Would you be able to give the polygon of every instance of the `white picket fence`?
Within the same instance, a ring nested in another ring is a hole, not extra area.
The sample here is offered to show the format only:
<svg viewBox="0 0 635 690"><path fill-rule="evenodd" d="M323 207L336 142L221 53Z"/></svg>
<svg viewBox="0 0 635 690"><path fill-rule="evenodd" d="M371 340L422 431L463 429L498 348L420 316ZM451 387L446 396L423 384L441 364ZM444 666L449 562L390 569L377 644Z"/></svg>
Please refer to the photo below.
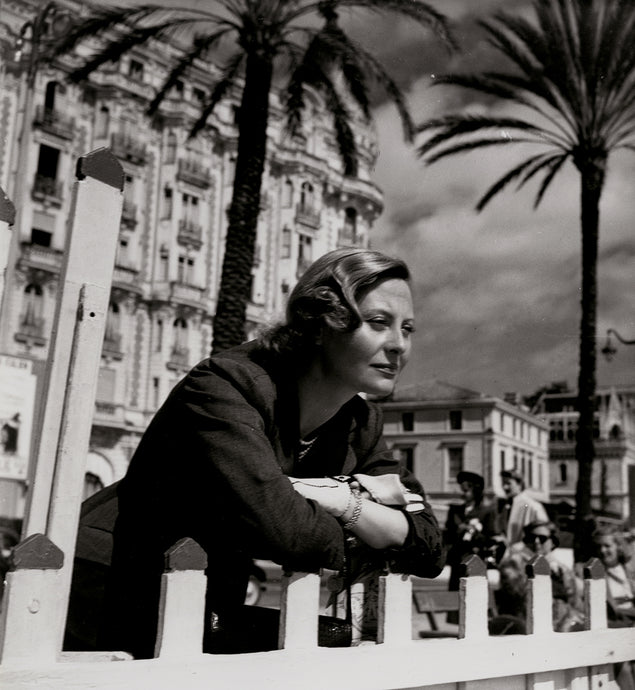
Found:
<svg viewBox="0 0 635 690"><path fill-rule="evenodd" d="M606 584L601 563L592 560L585 569L584 594L586 621L584 632L553 633L549 566L541 557L529 566L528 635L488 636L488 581L483 563L475 556L465 564L465 577L461 578L458 639L412 639L412 583L408 577L391 573L380 578L377 642L346 648L317 647L320 581L318 575L297 573L283 578L279 651L238 655L211 655L202 653L206 555L193 540L182 540L169 551L163 576L155 659L134 660L124 653L61 653L91 417L85 410L92 409L122 202L123 177L120 165L106 148L80 158L62 277L64 287L55 320L45 388L46 406L25 520L27 537L15 548L13 570L8 573L0 618L0 686L1 690L58 689L130 690L136 688L171 689L373 690L432 688L439 690L529 690L594 690L616 688L612 664L635 658L635 629L608 629L606 615ZM0 208L0 269L12 218Z"/></svg>

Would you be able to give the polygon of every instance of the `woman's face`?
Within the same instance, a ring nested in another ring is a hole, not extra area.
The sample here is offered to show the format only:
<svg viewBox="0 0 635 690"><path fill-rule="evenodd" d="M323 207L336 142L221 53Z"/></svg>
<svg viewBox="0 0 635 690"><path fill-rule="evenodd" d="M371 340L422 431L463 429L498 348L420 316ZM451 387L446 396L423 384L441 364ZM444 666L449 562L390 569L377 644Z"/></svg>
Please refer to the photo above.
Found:
<svg viewBox="0 0 635 690"><path fill-rule="evenodd" d="M325 374L334 384L351 395L361 392L385 397L393 391L400 372L408 360L411 348L411 337L414 330L414 318L411 292L407 282L400 279L387 279L365 294L358 305L362 318L361 324L353 332L343 333L324 328L321 340L322 367Z"/></svg>
<svg viewBox="0 0 635 690"><path fill-rule="evenodd" d="M460 488L463 498L466 503L474 501L474 492L472 484L466 481L461 483Z"/></svg>
<svg viewBox="0 0 635 690"><path fill-rule="evenodd" d="M596 538L595 545L600 558L606 567L612 567L618 564L619 560L619 553L617 544L614 538L610 534Z"/></svg>
<svg viewBox="0 0 635 690"><path fill-rule="evenodd" d="M535 532L528 534L525 538L525 542L530 549L538 555L546 556L548 554L553 550L554 546L553 540L551 538L549 531L539 528Z"/></svg>

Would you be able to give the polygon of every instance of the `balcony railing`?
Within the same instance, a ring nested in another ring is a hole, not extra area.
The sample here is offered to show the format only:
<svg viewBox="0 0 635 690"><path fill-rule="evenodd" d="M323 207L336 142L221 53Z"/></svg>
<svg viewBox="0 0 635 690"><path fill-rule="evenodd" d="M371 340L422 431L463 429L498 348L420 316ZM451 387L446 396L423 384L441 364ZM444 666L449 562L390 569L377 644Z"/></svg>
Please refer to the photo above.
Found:
<svg viewBox="0 0 635 690"><path fill-rule="evenodd" d="M129 135L121 133L114 133L111 138L111 148L114 155L118 158L138 165L142 165L146 162L147 150L146 145L139 142L133 137Z"/></svg>
<svg viewBox="0 0 635 690"><path fill-rule="evenodd" d="M181 158L178 162L177 179L184 181L201 188L208 188L211 183L211 178L210 171L194 160Z"/></svg>
<svg viewBox="0 0 635 690"><path fill-rule="evenodd" d="M202 303L204 288L179 281L172 281L170 285L171 285L170 297L172 301L188 305L202 306Z"/></svg>
<svg viewBox="0 0 635 690"><path fill-rule="evenodd" d="M120 427L125 424L124 413L124 405L109 401L101 401L97 400L95 403L95 412L93 420L93 424L105 426L109 426Z"/></svg>
<svg viewBox="0 0 635 690"><path fill-rule="evenodd" d="M312 206L305 204L298 204L296 208L296 213L295 220L299 223L315 229L319 228L320 222L320 212Z"/></svg>
<svg viewBox="0 0 635 690"><path fill-rule="evenodd" d="M23 242L21 245L21 253L19 261L32 268L36 268L42 270L52 273L59 273L62 261L63 252L59 250L39 245Z"/></svg>
<svg viewBox="0 0 635 690"><path fill-rule="evenodd" d="M63 183L53 178L39 174L35 175L32 193L34 198L40 200L45 200L55 205L60 206L63 199Z"/></svg>
<svg viewBox="0 0 635 690"><path fill-rule="evenodd" d="M142 294L142 289L138 284L138 274L139 272L137 268L126 263L122 264L117 261L114 268L112 282L113 286L131 292L139 294Z"/></svg>
<svg viewBox="0 0 635 690"><path fill-rule="evenodd" d="M189 245L198 250L202 245L202 226L199 224L189 220L181 219L179 222L177 241L183 245Z"/></svg>
<svg viewBox="0 0 635 690"><path fill-rule="evenodd" d="M33 125L55 136L68 140L73 140L75 129L75 119L64 114L57 110L38 105L36 111Z"/></svg>

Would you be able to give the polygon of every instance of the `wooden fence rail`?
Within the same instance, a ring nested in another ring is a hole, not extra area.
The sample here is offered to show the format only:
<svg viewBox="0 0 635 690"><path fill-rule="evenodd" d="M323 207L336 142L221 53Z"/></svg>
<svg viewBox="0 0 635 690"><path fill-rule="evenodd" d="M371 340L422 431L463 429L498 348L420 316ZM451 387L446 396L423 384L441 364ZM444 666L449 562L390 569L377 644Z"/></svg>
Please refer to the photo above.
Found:
<svg viewBox="0 0 635 690"><path fill-rule="evenodd" d="M202 653L207 558L201 547L190 539L180 540L166 555L166 570L162 579L158 631L154 660L135 660L123 653L66 653L61 651L91 418L85 411L93 407L100 348L122 203L122 168L108 150L99 150L80 159L67 247L60 306L56 314L46 390L47 409L42 424L26 519L26 537L15 547L13 569L8 573L0 618L0 689L5 690L77 690L130 690L135 688L203 690L292 690L374 690L430 688L437 690L594 690L616 688L612 665L635 657L635 629L607 629L606 586L602 564L590 561L584 572L585 631L555 634L552 627L552 595L548 564L540 557L529 563L528 634L491 637L488 633L489 592L485 566L476 556L466 560L460 584L458 639L412 639L412 584L408 576L390 574L380 577L377 642L345 648L324 648L317 645L320 581L316 574L295 573L284 576L280 603L281 619L278 651L238 655L211 655ZM0 270L6 233L10 233L10 213L0 214Z"/></svg>

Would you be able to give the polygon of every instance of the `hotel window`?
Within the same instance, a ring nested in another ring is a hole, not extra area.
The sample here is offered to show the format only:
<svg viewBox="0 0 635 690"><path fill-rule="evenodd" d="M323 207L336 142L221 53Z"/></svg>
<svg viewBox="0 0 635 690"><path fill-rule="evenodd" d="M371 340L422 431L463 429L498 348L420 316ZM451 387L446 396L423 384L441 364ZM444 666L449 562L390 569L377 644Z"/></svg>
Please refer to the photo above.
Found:
<svg viewBox="0 0 635 690"><path fill-rule="evenodd" d="M447 460L448 476L451 481L456 481L457 474L464 469L464 449L462 445L457 447L447 447Z"/></svg>
<svg viewBox="0 0 635 690"><path fill-rule="evenodd" d="M561 484L566 484L568 481L568 466L566 462L563 462L558 465L558 474L559 472L558 483Z"/></svg>
<svg viewBox="0 0 635 690"><path fill-rule="evenodd" d="M398 446L393 450L396 451L396 459L400 462L403 467L411 472L414 472L414 456L415 446Z"/></svg>
<svg viewBox="0 0 635 690"><path fill-rule="evenodd" d="M314 207L314 189L312 185L308 182L304 182L301 187L300 204L301 210L306 211L313 211Z"/></svg>
<svg viewBox="0 0 635 690"><path fill-rule="evenodd" d="M166 246L164 245L160 248L159 261L159 280L167 281L169 277L169 252Z"/></svg>
<svg viewBox="0 0 635 690"><path fill-rule="evenodd" d="M185 353L187 346L187 322L182 318L177 318L174 322L173 326L174 332L174 343L173 350L175 354Z"/></svg>
<svg viewBox="0 0 635 690"><path fill-rule="evenodd" d="M176 158L177 139L176 134L172 131L170 131L167 136L166 154L166 158L165 162L168 164L172 164L175 162Z"/></svg>
<svg viewBox="0 0 635 690"><path fill-rule="evenodd" d="M172 217L173 207L173 192L170 187L166 186L164 189L163 200L163 212L162 219L169 219Z"/></svg>
<svg viewBox="0 0 635 690"><path fill-rule="evenodd" d="M104 335L104 340L112 342L116 340L121 330L121 322L119 305L114 302L110 302L107 314Z"/></svg>
<svg viewBox="0 0 635 690"><path fill-rule="evenodd" d="M96 400L100 402L115 402L115 393L116 371L113 369L102 367L99 371L98 379L97 383Z"/></svg>
<svg viewBox="0 0 635 690"><path fill-rule="evenodd" d="M293 199L293 184L291 180L287 179L283 182L282 199L282 208L291 208Z"/></svg>
<svg viewBox="0 0 635 690"><path fill-rule="evenodd" d="M157 326L156 333L155 352L161 352L162 348L164 329L164 323L162 319L157 319L156 326Z"/></svg>
<svg viewBox="0 0 635 690"><path fill-rule="evenodd" d="M103 483L99 477L93 473L87 472L85 475L84 485L83 500L85 500L95 494L99 491L104 488Z"/></svg>
<svg viewBox="0 0 635 690"><path fill-rule="evenodd" d="M129 64L128 75L130 78L136 81L142 82L144 78L144 64L136 59L131 59Z"/></svg>
<svg viewBox="0 0 635 690"><path fill-rule="evenodd" d="M450 430L462 430L462 410L452 410L449 413Z"/></svg>
<svg viewBox="0 0 635 690"><path fill-rule="evenodd" d="M192 284L194 269L194 259L182 255L178 257L177 274L177 281L184 284Z"/></svg>
<svg viewBox="0 0 635 690"><path fill-rule="evenodd" d="M402 415L402 427L404 432L410 432L414 430L414 412L403 412Z"/></svg>
<svg viewBox="0 0 635 690"><path fill-rule="evenodd" d="M105 138L108 136L110 123L110 112L108 107L103 106L97 111L95 128L96 130L96 137L101 138Z"/></svg>
<svg viewBox="0 0 635 690"><path fill-rule="evenodd" d="M500 452L500 467L501 471L505 470L507 468L505 467L506 461L506 454L504 449L503 448Z"/></svg>
<svg viewBox="0 0 635 690"><path fill-rule="evenodd" d="M152 377L152 399L154 408L158 408L160 399L160 381L159 377Z"/></svg>
<svg viewBox="0 0 635 690"><path fill-rule="evenodd" d="M299 235L298 254L298 268L301 270L305 270L312 261L312 237L301 234Z"/></svg>
<svg viewBox="0 0 635 690"><path fill-rule="evenodd" d="M182 195L183 215L184 220L189 223L198 224L199 220L199 198L190 194L185 193Z"/></svg>
<svg viewBox="0 0 635 690"><path fill-rule="evenodd" d="M21 316L21 326L37 326L40 322L43 313L44 301L43 291L41 286L35 283L31 283L24 289L24 310Z"/></svg>
<svg viewBox="0 0 635 690"><path fill-rule="evenodd" d="M291 231L289 227L285 226L282 231L281 246L281 258L290 258L291 254L291 240L292 236Z"/></svg>

